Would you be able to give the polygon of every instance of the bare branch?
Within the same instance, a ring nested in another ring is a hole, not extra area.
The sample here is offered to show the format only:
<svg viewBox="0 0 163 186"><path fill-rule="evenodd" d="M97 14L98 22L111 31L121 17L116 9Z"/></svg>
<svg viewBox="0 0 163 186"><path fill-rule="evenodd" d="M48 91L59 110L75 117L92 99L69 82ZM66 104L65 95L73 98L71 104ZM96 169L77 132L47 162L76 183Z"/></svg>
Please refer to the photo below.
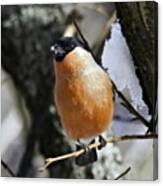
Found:
<svg viewBox="0 0 163 186"><path fill-rule="evenodd" d="M15 175L8 165L2 160L1 159L1 163L3 167L7 170L12 177L15 177Z"/></svg>
<svg viewBox="0 0 163 186"><path fill-rule="evenodd" d="M118 136L114 136L107 139L107 143L115 143L128 140L147 139L158 138L158 135L156 134L151 134L147 135L130 135ZM55 162L67 159L74 157L77 157L84 153L85 151L84 149L80 149L80 150L72 152L67 154L61 155L57 157L51 158L46 159L45 162L44 166L39 169L39 171L43 171L50 165ZM97 148L97 147L101 145L100 141L89 145L89 149Z"/></svg>
<svg viewBox="0 0 163 186"><path fill-rule="evenodd" d="M138 119L139 117L139 121L140 119L144 125L149 128L150 132L152 130L152 126L150 122L149 122L138 112L137 111L130 103L125 97L117 88L114 82L112 81L113 88L114 88L120 98L124 101L125 105L125 107L127 107L130 112L134 114Z"/></svg>
<svg viewBox="0 0 163 186"><path fill-rule="evenodd" d="M131 167L128 167L127 169L118 176L115 178L114 179L114 180L118 180L127 174L131 169Z"/></svg>
<svg viewBox="0 0 163 186"><path fill-rule="evenodd" d="M90 52L95 60L96 61L97 61L95 56L89 45L89 44L82 33L76 21L75 20L74 18L73 23L74 25L82 40L84 44L86 49Z"/></svg>

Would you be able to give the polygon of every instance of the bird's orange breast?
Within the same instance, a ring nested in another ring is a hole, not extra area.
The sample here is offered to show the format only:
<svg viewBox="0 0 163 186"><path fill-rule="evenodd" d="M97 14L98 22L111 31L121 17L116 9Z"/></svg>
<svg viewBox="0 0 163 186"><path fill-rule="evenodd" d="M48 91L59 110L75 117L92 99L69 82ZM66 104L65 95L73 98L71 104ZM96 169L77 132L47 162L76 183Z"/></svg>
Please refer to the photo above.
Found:
<svg viewBox="0 0 163 186"><path fill-rule="evenodd" d="M92 56L87 52L83 50L80 57L79 54L78 47L76 50L68 54L63 61L59 63L55 62L55 73L56 77L55 94L55 99L57 110L59 114L64 128L67 133L71 138L76 139L85 138L94 136L98 135L104 131L108 128L111 122L113 113L113 99L112 86L110 81L107 75L93 60Z"/></svg>

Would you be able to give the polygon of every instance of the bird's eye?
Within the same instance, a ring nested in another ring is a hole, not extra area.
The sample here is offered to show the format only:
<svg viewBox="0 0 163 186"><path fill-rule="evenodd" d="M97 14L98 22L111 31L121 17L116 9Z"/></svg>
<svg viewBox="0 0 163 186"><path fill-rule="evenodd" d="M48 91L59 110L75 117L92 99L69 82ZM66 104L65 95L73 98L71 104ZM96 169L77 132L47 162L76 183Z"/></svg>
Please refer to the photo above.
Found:
<svg viewBox="0 0 163 186"><path fill-rule="evenodd" d="M74 44L71 44L71 48L75 47L74 46Z"/></svg>
<svg viewBox="0 0 163 186"><path fill-rule="evenodd" d="M54 45L54 50L57 50L58 46L56 45Z"/></svg>

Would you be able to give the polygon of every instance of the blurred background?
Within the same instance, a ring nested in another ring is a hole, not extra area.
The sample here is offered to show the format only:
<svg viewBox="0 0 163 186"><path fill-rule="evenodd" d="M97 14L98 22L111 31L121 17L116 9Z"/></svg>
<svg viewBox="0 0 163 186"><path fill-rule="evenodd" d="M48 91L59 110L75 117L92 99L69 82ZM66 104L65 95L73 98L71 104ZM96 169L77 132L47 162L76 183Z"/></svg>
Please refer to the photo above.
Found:
<svg viewBox="0 0 163 186"><path fill-rule="evenodd" d="M1 8L1 28L2 32L1 41L2 68L1 69L1 155L2 159L10 168L15 175L19 177L36 177L69 178L106 179L113 179L130 166L131 168L130 172L121 179L142 180L152 180L157 177L157 141L153 142L155 140L131 141L123 142L109 145L99 152L99 160L93 164L86 167L77 167L74 162L73 158L52 164L45 172L38 172L38 169L43 165L46 158L58 156L75 150L74 142L65 135L56 112L54 105L53 91L55 82L52 59L52 55L50 49L54 39L61 37L66 33L70 32L77 36L79 36L72 22L75 19L93 51L99 64L107 68L109 74L116 84L119 89L140 113L148 120L153 121L153 130L156 130L157 94L157 5L153 2L144 2L140 3L97 3L33 5L3 5ZM122 100L116 96L114 118L112 122L112 129L106 132L107 136L130 134L144 134L148 129L121 104ZM2 164L1 176L11 176L7 169Z"/></svg>

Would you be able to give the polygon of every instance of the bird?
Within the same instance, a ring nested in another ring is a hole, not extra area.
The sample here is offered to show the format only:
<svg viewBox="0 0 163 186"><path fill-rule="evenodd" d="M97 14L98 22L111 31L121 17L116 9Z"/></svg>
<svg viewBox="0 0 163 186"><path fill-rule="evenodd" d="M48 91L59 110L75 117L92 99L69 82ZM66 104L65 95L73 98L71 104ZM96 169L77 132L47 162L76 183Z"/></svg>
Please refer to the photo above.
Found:
<svg viewBox="0 0 163 186"><path fill-rule="evenodd" d="M53 54L53 59L55 79L54 94L54 100L59 117L60 117L61 123L68 137L69 137L79 143L76 144L78 150L84 147L85 153L76 158L76 164L80 166L84 166L94 162L98 160L97 153L97 149L90 150L87 145L81 142L82 139L92 139L90 144L95 142L95 137L98 136L101 143L105 147L106 141L101 134L107 130L111 127L111 122L113 117L114 105L114 98L112 85L111 80L105 70L100 67L97 63L89 50L85 46L82 41L75 37L63 37L54 41L51 47Z"/></svg>

